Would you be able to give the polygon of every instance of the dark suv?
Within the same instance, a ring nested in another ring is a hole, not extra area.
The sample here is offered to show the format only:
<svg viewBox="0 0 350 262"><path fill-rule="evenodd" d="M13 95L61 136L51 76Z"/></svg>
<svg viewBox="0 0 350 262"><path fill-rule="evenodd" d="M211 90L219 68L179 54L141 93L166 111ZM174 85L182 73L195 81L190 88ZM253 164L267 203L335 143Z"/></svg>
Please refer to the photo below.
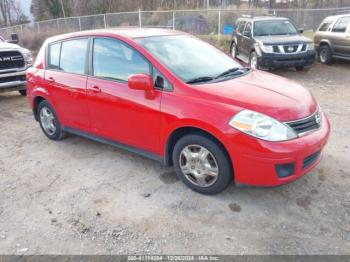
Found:
<svg viewBox="0 0 350 262"><path fill-rule="evenodd" d="M231 53L233 57L237 57L245 62L250 64L251 68L265 68L294 67L299 71L312 65L315 60L315 51L313 43L310 39L301 35L303 29L297 29L295 25L289 19L280 17L257 17L245 16L238 19L236 23L236 30L233 32L231 44Z"/></svg>

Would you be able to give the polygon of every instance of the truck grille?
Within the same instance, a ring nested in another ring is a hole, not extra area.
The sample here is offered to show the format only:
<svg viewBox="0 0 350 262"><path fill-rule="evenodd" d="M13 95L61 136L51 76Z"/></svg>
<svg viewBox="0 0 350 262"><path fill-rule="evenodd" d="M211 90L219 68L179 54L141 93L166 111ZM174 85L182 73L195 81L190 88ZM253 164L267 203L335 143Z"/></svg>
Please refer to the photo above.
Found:
<svg viewBox="0 0 350 262"><path fill-rule="evenodd" d="M321 126L321 115L319 111L317 111L317 112L310 116L306 118L299 120L287 122L284 124L286 124L292 128L298 135L317 129Z"/></svg>
<svg viewBox="0 0 350 262"><path fill-rule="evenodd" d="M295 53L304 52L306 51L306 44L292 44L288 45L274 45L273 48L274 53L285 54L291 54Z"/></svg>
<svg viewBox="0 0 350 262"><path fill-rule="evenodd" d="M24 67L24 59L22 55L19 51L5 51L1 52L0 50L0 70L8 69L19 68Z"/></svg>

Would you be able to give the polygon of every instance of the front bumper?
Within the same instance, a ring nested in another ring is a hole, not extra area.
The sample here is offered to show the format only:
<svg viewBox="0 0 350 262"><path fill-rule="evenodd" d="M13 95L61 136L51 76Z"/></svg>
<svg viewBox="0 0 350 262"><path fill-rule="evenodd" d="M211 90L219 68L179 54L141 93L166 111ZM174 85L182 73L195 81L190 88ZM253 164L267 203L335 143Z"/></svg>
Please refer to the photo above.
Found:
<svg viewBox="0 0 350 262"><path fill-rule="evenodd" d="M22 90L26 88L26 69L28 68L24 68L14 72L11 70L8 72L0 72L0 92L2 92L12 90Z"/></svg>
<svg viewBox="0 0 350 262"><path fill-rule="evenodd" d="M259 65L263 67L270 68L291 67L304 67L311 66L315 61L316 52L314 51L307 51L307 52L295 54L267 54L263 53L258 59Z"/></svg>
<svg viewBox="0 0 350 262"><path fill-rule="evenodd" d="M321 161L322 155L322 151L328 140L330 133L330 125L327 118L323 113L323 122L321 128L314 131L309 134L299 138L288 141L280 142L270 142L257 139L244 134L240 134L232 137L229 152L233 163L235 183L259 186L275 186L288 183L299 178L311 170ZM290 175L284 177L279 177L278 172L278 166L287 166L291 164L295 165L293 171Z"/></svg>

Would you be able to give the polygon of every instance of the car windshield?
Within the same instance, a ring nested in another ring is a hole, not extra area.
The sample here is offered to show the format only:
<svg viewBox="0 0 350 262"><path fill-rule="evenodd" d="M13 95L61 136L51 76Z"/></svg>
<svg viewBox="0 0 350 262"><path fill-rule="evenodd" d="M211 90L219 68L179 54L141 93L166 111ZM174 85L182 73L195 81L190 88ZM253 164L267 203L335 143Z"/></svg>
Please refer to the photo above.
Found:
<svg viewBox="0 0 350 262"><path fill-rule="evenodd" d="M269 20L265 21L256 21L254 24L254 36L260 36L279 35L295 35L298 33L296 28L295 27L290 21L286 20Z"/></svg>
<svg viewBox="0 0 350 262"><path fill-rule="evenodd" d="M233 59L224 53L207 43L196 38L185 35L178 35L174 36L164 36L141 38L135 40L144 47L170 70L175 74L183 81L189 83L196 83L212 81L218 76L232 69L239 69L243 67ZM226 78L229 75L224 74Z"/></svg>

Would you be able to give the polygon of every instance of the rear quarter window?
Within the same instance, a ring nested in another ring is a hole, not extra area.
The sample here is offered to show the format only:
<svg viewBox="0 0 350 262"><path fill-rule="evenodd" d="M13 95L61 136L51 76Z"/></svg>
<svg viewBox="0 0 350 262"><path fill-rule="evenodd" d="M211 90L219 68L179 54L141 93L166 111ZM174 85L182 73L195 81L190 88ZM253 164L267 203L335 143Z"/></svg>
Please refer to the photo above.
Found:
<svg viewBox="0 0 350 262"><path fill-rule="evenodd" d="M55 44L50 44L48 48L48 68L51 69L59 69L59 63L60 55L61 43L57 43Z"/></svg>

